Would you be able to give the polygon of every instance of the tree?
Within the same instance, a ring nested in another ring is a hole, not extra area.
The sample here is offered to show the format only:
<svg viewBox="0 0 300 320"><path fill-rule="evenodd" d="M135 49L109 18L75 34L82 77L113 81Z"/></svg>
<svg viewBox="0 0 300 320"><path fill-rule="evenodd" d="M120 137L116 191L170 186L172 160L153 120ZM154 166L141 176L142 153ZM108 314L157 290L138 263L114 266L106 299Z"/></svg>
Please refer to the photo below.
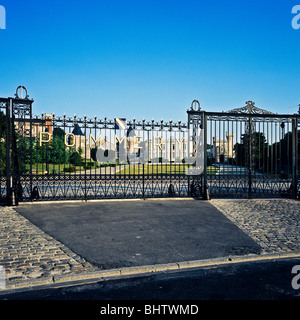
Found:
<svg viewBox="0 0 300 320"><path fill-rule="evenodd" d="M283 138L278 142L274 142L270 147L270 161L273 165L272 166L273 172L278 173L287 174L291 174L292 170L293 148L293 143L292 132L287 132L289 133L284 134ZM300 130L297 131L296 139L298 139L298 145L300 141ZM300 161L300 152L298 147L298 161ZM298 165L299 167L299 162Z"/></svg>
<svg viewBox="0 0 300 320"><path fill-rule="evenodd" d="M53 139L48 143L44 143L40 146L38 137L35 141L33 147L33 163L42 163L63 164L69 162L69 154L66 148L64 141L65 131L60 128L54 128L53 133Z"/></svg>
<svg viewBox="0 0 300 320"><path fill-rule="evenodd" d="M60 128L54 128L53 133L53 138L50 144L49 149L49 162L55 164L63 164L67 162L68 162L69 158L64 141L65 131Z"/></svg>
<svg viewBox="0 0 300 320"><path fill-rule="evenodd" d="M81 166L82 164L83 159L82 158L78 151L73 151L70 156L69 162L72 164L76 166Z"/></svg>
<svg viewBox="0 0 300 320"><path fill-rule="evenodd" d="M251 139L254 139L252 152L255 152L253 157L254 161L254 169L260 171L264 171L264 168L267 167L266 159L267 159L266 155L268 146L265 136L262 132L254 132ZM234 148L236 159L236 163L240 166L247 167L249 154L249 150L250 145L249 140L249 135L250 134L246 133L241 136L241 143L235 143Z"/></svg>

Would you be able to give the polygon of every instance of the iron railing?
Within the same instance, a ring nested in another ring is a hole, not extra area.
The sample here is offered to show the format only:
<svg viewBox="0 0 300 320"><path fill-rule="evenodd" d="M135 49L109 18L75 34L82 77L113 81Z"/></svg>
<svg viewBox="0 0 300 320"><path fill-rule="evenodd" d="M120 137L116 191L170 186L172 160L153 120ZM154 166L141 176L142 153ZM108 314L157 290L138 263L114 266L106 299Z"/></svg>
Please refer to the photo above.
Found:
<svg viewBox="0 0 300 320"><path fill-rule="evenodd" d="M76 199L80 200L118 198L181 197L195 197L206 200L210 197L259 197L282 196L295 198L299 197L299 165L300 115L281 115L257 108L253 102L248 101L245 107L227 112L203 112L198 101L193 101L191 109L187 111L188 117L187 123L177 122L127 120L119 118L112 120L95 118L58 116L49 114L33 117L32 112L33 100L30 100L25 87L19 87L14 98L0 98L0 199L9 204L18 204L19 201Z"/></svg>

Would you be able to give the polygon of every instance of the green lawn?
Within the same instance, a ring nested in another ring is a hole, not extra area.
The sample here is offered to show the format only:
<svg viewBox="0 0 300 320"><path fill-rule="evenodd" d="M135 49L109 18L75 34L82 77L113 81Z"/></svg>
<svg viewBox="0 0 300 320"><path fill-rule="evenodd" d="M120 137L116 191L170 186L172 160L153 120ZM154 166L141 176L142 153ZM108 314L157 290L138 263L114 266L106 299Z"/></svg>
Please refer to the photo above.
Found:
<svg viewBox="0 0 300 320"><path fill-rule="evenodd" d="M117 173L119 175L125 175L152 174L156 175L163 174L186 174L189 165L181 164L147 164L145 165L132 165L129 167L124 168ZM89 172L89 169L95 169L95 165L93 164L85 170L85 166L75 166L72 164L48 164L48 168L49 174L53 174L75 172ZM32 164L32 174L45 174L47 167L45 163ZM207 169L207 174L215 174L219 169L213 166L209 166ZM30 170L30 165L26 163L26 171L29 172ZM97 168L99 168L99 164L97 164Z"/></svg>
<svg viewBox="0 0 300 320"><path fill-rule="evenodd" d="M72 164L48 164L48 168L49 174L55 173L59 173L68 172L68 170L73 170L77 171L84 170L84 167L82 166L75 166ZM33 164L32 167L32 173L35 174L44 174L47 168L46 164L44 163L39 163L37 164ZM26 164L26 171L30 172L30 165L28 164ZM74 168L75 169L70 169L70 168Z"/></svg>
<svg viewBox="0 0 300 320"><path fill-rule="evenodd" d="M78 166L76 166L72 164L48 164L48 168L49 174L58 173L65 173L72 172L85 171L85 169L84 165ZM38 164L33 164L32 167L33 174L44 174L47 168L46 164L44 163L36 163ZM87 164L87 171L89 171L89 169L93 169L98 168L101 166L98 164L92 163ZM26 163L26 171L29 172L30 170L30 165Z"/></svg>
<svg viewBox="0 0 300 320"><path fill-rule="evenodd" d="M117 174L123 175L128 174L132 175L139 174L183 174L187 173L188 165L180 164L157 164L151 165L146 164L148 165L137 165L128 167L118 172ZM215 174L219 169L213 166L209 166L207 172L209 174Z"/></svg>

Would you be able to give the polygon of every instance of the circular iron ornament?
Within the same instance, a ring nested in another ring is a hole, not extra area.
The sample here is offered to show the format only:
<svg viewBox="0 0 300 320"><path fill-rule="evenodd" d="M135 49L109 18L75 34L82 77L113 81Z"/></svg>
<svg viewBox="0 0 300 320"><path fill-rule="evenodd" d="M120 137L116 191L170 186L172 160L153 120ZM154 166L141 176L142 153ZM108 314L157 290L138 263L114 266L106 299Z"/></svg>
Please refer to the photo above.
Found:
<svg viewBox="0 0 300 320"><path fill-rule="evenodd" d="M198 100L193 100L192 104L191 105L191 110L194 111L200 111L201 109L200 104Z"/></svg>
<svg viewBox="0 0 300 320"><path fill-rule="evenodd" d="M18 99L24 100L28 99L29 96L28 95L27 89L23 86L19 86L16 91L15 97ZM25 98L24 95L24 91L25 93Z"/></svg>

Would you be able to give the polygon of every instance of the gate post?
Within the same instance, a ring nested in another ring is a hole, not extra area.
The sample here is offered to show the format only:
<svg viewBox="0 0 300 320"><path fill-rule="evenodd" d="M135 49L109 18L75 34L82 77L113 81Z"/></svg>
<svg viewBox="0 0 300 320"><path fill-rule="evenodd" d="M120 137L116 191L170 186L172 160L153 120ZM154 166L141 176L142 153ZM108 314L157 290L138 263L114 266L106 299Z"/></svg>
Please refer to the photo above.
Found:
<svg viewBox="0 0 300 320"><path fill-rule="evenodd" d="M12 205L12 201L11 182L11 132L11 101L7 99L6 106L6 202L8 206Z"/></svg>
<svg viewBox="0 0 300 320"><path fill-rule="evenodd" d="M249 135L248 140L249 138L249 142L248 149L249 147L248 154L249 158L248 159L248 198L251 199L252 197L252 150L253 141L252 138L252 118L250 115L249 120Z"/></svg>
<svg viewBox="0 0 300 320"><path fill-rule="evenodd" d="M292 197L296 199L297 197L297 150L298 134L297 130L298 124L297 118L293 118L292 121L292 187L291 185L292 193Z"/></svg>
<svg viewBox="0 0 300 320"><path fill-rule="evenodd" d="M17 205L22 199L23 189L21 184L20 157L19 159L20 153L23 156L17 144L17 135L16 130L18 130L18 134L30 139L30 171L31 181L30 185L32 189L32 120L32 103L35 101L30 99L24 86L19 86L16 91L15 98L7 98L6 111L6 133L7 137L6 142L6 155L7 173L6 177L7 189L7 205ZM25 125L29 123L29 127ZM14 127L16 123L17 127Z"/></svg>
<svg viewBox="0 0 300 320"><path fill-rule="evenodd" d="M192 141L189 137L188 153L188 157L190 157L190 142L192 142L192 157L194 157L196 166L197 166L197 154L201 153L200 157L200 161L199 168L195 168L194 172L188 174L188 190L189 196L196 197L201 197L202 200L209 200L209 197L207 183L207 115L205 111L201 111L200 104L198 100L193 100L190 110L187 110L188 116L188 131L192 130L192 135L191 133ZM202 145L198 140L199 129L203 130L203 143ZM199 151L198 149L200 145L197 144L201 144L201 149ZM199 174L199 169L201 171Z"/></svg>
<svg viewBox="0 0 300 320"><path fill-rule="evenodd" d="M248 170L248 198L251 199L253 194L252 187L252 179L254 166L255 152L255 123L253 120L252 116L253 112L255 109L254 104L255 106L255 102L251 101L247 101L246 104L248 105L244 108L246 108L249 114L248 122L246 122L246 132L248 135L246 142L246 162Z"/></svg>
<svg viewBox="0 0 300 320"><path fill-rule="evenodd" d="M204 111L203 115L203 119L202 122L203 126L202 128L204 131L204 175L203 190L202 199L205 200L210 200L208 187L207 176L207 115Z"/></svg>

